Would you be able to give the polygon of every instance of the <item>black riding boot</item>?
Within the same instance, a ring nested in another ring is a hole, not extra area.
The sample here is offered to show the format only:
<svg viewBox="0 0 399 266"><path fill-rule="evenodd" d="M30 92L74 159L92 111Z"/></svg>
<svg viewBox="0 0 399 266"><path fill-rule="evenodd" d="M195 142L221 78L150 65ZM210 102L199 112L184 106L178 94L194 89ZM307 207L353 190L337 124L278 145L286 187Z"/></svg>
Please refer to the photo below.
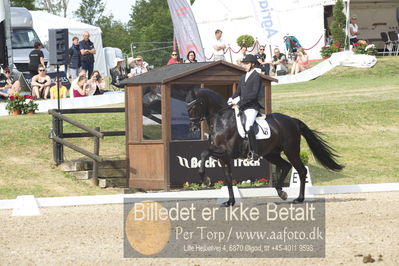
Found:
<svg viewBox="0 0 399 266"><path fill-rule="evenodd" d="M251 160L258 160L259 158L257 146L256 139L255 130L253 126L251 126L249 131L246 133L248 134L249 146L248 159Z"/></svg>

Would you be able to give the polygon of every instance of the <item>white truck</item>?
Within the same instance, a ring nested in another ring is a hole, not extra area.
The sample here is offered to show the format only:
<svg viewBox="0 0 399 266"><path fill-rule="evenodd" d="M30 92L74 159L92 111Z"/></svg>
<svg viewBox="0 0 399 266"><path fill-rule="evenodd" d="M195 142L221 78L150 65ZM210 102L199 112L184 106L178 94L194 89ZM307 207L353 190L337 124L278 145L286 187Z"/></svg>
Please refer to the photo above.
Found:
<svg viewBox="0 0 399 266"><path fill-rule="evenodd" d="M14 7L9 7L9 0L4 0L0 5L0 20L1 18L0 37L3 32L5 37L2 41L3 45L0 45L0 49L2 46L4 50L0 52L3 56L0 56L0 64L7 65L15 72L28 72L29 58L29 54L34 48L34 42L41 42L34 29L33 28L33 22L31 14L26 8ZM49 52L44 48L42 48L45 64L47 65L49 56Z"/></svg>

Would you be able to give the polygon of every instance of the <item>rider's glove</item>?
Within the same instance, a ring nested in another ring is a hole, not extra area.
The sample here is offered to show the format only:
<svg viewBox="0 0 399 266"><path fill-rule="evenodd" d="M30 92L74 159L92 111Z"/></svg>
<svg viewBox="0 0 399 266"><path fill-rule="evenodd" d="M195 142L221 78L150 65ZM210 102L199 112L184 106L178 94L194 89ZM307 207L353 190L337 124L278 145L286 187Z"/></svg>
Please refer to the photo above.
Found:
<svg viewBox="0 0 399 266"><path fill-rule="evenodd" d="M227 102L228 105L232 105L233 103L233 99L230 97Z"/></svg>
<svg viewBox="0 0 399 266"><path fill-rule="evenodd" d="M227 104L230 105L234 105L238 104L238 103L240 100L240 96L238 96L233 99L230 97L228 100Z"/></svg>

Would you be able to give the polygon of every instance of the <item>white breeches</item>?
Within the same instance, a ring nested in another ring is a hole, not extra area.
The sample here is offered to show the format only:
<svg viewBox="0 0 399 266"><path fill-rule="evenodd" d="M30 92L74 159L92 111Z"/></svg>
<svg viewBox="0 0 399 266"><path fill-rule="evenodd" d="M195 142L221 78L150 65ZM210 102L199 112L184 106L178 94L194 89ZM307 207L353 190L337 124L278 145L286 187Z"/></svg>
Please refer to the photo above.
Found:
<svg viewBox="0 0 399 266"><path fill-rule="evenodd" d="M249 131L250 127L254 124L256 117L258 113L258 111L254 109L246 109L244 112L246 117L245 130L246 132Z"/></svg>

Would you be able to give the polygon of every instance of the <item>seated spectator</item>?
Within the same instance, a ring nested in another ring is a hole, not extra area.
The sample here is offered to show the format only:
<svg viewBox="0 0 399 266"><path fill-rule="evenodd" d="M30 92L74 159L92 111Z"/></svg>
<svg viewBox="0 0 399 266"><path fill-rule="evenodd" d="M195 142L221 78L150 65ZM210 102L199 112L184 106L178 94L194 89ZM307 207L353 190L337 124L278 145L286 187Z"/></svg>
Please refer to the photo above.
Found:
<svg viewBox="0 0 399 266"><path fill-rule="evenodd" d="M49 93L51 82L51 78L47 75L46 74L46 69L43 65L39 65L38 70L38 74L34 76L33 77L31 82L32 92L32 96L37 99L41 99L41 98L45 99L49 98Z"/></svg>
<svg viewBox="0 0 399 266"><path fill-rule="evenodd" d="M88 87L87 80L86 76L79 76L78 78L78 82L72 85L71 88L71 89L73 92L74 97L83 97L87 96L90 90Z"/></svg>
<svg viewBox="0 0 399 266"><path fill-rule="evenodd" d="M143 60L142 56L138 56L135 60L135 67L130 70L130 74L132 74L132 76L137 76L142 74L148 72L149 68L149 67L148 63Z"/></svg>
<svg viewBox="0 0 399 266"><path fill-rule="evenodd" d="M247 54L247 47L243 46L240 50L240 53L238 59L236 60L236 64L240 66L243 66L241 62L241 61Z"/></svg>
<svg viewBox="0 0 399 266"><path fill-rule="evenodd" d="M105 82L102 78L99 72L97 70L93 72L91 78L87 81L89 90L88 96L97 95L103 94L103 90L106 87Z"/></svg>
<svg viewBox="0 0 399 266"><path fill-rule="evenodd" d="M123 88L124 86L121 85L120 82L125 79L133 77L134 76L130 73L127 73L124 67L123 66L124 59L119 58L115 58L114 62L114 66L110 71L110 72L112 79L111 84L119 88Z"/></svg>
<svg viewBox="0 0 399 266"><path fill-rule="evenodd" d="M0 96L4 98L7 98L11 95L15 94L19 92L21 88L20 83L18 80L14 80L11 74L11 72L9 68L5 67L3 70L5 74L1 73L0 76Z"/></svg>
<svg viewBox="0 0 399 266"><path fill-rule="evenodd" d="M86 77L86 72L87 74L86 70L82 69L79 72L78 77L76 79L72 80L71 84L71 88L75 85L76 85L80 76L82 76ZM70 89L69 92L69 96L70 98L74 98L74 94L72 89Z"/></svg>
<svg viewBox="0 0 399 266"><path fill-rule="evenodd" d="M304 48L299 48L297 54L296 58L292 66L291 73L292 74L296 74L301 72L308 68L309 68L309 60L308 56L305 51Z"/></svg>
<svg viewBox="0 0 399 266"><path fill-rule="evenodd" d="M128 73L132 73L132 71L136 66L136 62L134 58L133 57L129 57L128 60Z"/></svg>
<svg viewBox="0 0 399 266"><path fill-rule="evenodd" d="M278 76L281 75L286 75L288 72L287 58L286 58L285 54L280 53L280 50L277 48L274 49L274 54L272 63L271 63L273 67L272 71L276 73Z"/></svg>
<svg viewBox="0 0 399 266"><path fill-rule="evenodd" d="M168 62L167 65L176 64L176 63L180 63L180 61L178 57L178 53L175 51L173 51L171 55L171 57Z"/></svg>
<svg viewBox="0 0 399 266"><path fill-rule="evenodd" d="M50 99L67 98L67 91L68 91L66 87L62 84L62 79L57 77L56 82L56 84L50 88ZM58 96L58 89L57 85L59 86L60 96L59 98Z"/></svg>
<svg viewBox="0 0 399 266"><path fill-rule="evenodd" d="M268 75L270 74L270 62L266 62L265 46L262 45L259 47L259 51L257 55L256 54L257 62L255 68L261 69L259 71L265 74Z"/></svg>
<svg viewBox="0 0 399 266"><path fill-rule="evenodd" d="M195 52L191 50L191 51L188 52L186 60L185 59L184 63L195 63L197 62L196 57L196 56Z"/></svg>

